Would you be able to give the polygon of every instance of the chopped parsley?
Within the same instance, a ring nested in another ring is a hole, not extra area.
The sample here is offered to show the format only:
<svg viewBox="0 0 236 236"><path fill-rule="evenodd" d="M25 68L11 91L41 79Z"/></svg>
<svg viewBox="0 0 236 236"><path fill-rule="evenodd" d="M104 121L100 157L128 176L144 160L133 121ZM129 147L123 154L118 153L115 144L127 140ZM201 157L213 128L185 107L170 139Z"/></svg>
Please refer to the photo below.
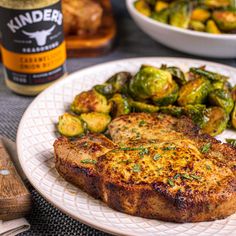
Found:
<svg viewBox="0 0 236 236"><path fill-rule="evenodd" d="M139 122L139 127L142 127L146 125L148 123L146 121L142 120Z"/></svg>
<svg viewBox="0 0 236 236"><path fill-rule="evenodd" d="M226 142L230 144L234 147L236 147L236 139L226 139Z"/></svg>
<svg viewBox="0 0 236 236"><path fill-rule="evenodd" d="M157 154L154 155L153 160L155 160L155 161L160 159L162 156L161 155L157 153Z"/></svg>
<svg viewBox="0 0 236 236"><path fill-rule="evenodd" d="M200 150L202 154L203 153L207 153L210 149L211 147L211 143L206 143L208 144L203 145Z"/></svg>
<svg viewBox="0 0 236 236"><path fill-rule="evenodd" d="M181 176L185 179L191 179L191 177L190 176L186 174L182 174Z"/></svg>
<svg viewBox="0 0 236 236"><path fill-rule="evenodd" d="M181 176L178 172L174 177L174 179L176 179Z"/></svg>
<svg viewBox="0 0 236 236"><path fill-rule="evenodd" d="M133 147L124 147L120 148L120 150L127 151L132 151L139 150L143 150L143 147L131 148Z"/></svg>
<svg viewBox="0 0 236 236"><path fill-rule="evenodd" d="M192 176L192 178L197 180L201 179L201 177L196 175L190 175L191 178Z"/></svg>
<svg viewBox="0 0 236 236"><path fill-rule="evenodd" d="M133 172L136 172L137 173L141 171L141 166L139 164L135 164L133 167Z"/></svg>
<svg viewBox="0 0 236 236"><path fill-rule="evenodd" d="M144 156L146 153L148 155L149 154L149 150L147 148L143 148L139 153L140 156Z"/></svg>
<svg viewBox="0 0 236 236"><path fill-rule="evenodd" d="M174 146L165 146L167 147L163 147L162 150L164 151L175 150L177 148Z"/></svg>
<svg viewBox="0 0 236 236"><path fill-rule="evenodd" d="M175 185L174 182L170 179L167 180L169 185L172 187L176 186Z"/></svg>
<svg viewBox="0 0 236 236"><path fill-rule="evenodd" d="M95 164L98 162L96 160L88 159L84 159L80 161L82 162L80 163L87 164Z"/></svg>
<svg viewBox="0 0 236 236"><path fill-rule="evenodd" d="M211 166L209 165L205 165L207 170L211 170Z"/></svg>

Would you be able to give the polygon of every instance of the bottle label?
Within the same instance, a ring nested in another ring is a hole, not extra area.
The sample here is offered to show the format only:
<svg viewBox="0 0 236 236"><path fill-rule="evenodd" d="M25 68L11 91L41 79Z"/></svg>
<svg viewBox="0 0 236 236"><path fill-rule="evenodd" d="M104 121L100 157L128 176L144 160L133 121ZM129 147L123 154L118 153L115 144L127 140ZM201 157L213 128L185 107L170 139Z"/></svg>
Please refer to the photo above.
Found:
<svg viewBox="0 0 236 236"><path fill-rule="evenodd" d="M61 9L61 3L59 0L56 4L39 9L27 10L17 10L0 7L0 14L1 18L0 23L2 59L8 79L15 83L23 85L39 85L54 81L62 76L65 72L65 66L66 54L63 30L63 17Z"/></svg>

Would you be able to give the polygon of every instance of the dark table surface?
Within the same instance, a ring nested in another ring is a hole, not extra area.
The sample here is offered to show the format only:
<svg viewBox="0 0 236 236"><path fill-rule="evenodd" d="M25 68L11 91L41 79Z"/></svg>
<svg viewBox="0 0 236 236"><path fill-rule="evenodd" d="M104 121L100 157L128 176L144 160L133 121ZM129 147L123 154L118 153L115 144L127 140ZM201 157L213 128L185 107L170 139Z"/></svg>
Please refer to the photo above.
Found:
<svg viewBox="0 0 236 236"><path fill-rule="evenodd" d="M190 58L205 59L207 58L196 57L172 50L156 42L143 33L135 24L129 16L125 6L125 0L112 0L114 14L117 20L118 32L117 40L113 51L107 55L95 58L72 59L68 59L67 63L69 72L71 72L93 65L117 59L137 57L155 56L162 57L181 57ZM91 228L76 221L65 215L45 201L31 186L30 189L32 193L34 205L33 210L27 219L31 225L31 229L27 232L20 235L23 235L87 235L108 235L97 230ZM32 97L27 97L16 95L7 89L4 83L3 76L0 76L0 135L5 136L15 141L18 125L24 112L33 99ZM236 59L206 59L213 61L233 66L236 66Z"/></svg>

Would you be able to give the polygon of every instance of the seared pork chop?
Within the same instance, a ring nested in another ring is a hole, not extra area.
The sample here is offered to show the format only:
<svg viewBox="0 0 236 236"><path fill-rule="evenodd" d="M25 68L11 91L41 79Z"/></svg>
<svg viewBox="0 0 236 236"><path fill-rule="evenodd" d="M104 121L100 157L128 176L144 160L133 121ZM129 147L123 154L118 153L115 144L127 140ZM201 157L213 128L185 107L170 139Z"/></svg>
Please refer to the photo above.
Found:
<svg viewBox="0 0 236 236"><path fill-rule="evenodd" d="M159 114L133 113L132 114L119 117L113 120L109 126L109 131L113 142L102 135L89 134L75 141L70 141L65 138L59 138L54 145L55 151L56 167L58 171L65 179L79 187L94 197L102 200L109 206L117 210L131 215L177 222L192 222L213 220L227 217L236 211L236 149L227 144L222 144L211 136L204 134L193 124L191 120L185 117L178 119L167 115Z"/></svg>

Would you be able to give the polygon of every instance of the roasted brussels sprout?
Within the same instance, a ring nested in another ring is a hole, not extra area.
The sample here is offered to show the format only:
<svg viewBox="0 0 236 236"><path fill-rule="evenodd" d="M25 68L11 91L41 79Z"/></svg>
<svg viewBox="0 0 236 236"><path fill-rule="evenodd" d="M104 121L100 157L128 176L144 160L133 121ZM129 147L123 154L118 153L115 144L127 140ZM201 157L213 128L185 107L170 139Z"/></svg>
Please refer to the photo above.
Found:
<svg viewBox="0 0 236 236"><path fill-rule="evenodd" d="M66 113L59 117L58 129L59 133L65 136L70 137L75 137L80 135L84 133L84 125L80 118L77 116L67 113Z"/></svg>
<svg viewBox="0 0 236 236"><path fill-rule="evenodd" d="M164 113L165 114L171 115L177 117L179 117L184 114L184 109L185 108L176 106L170 105L168 106L164 106L160 107L160 112Z"/></svg>
<svg viewBox="0 0 236 236"><path fill-rule="evenodd" d="M225 111L225 110L220 107L209 107L211 108L207 108L204 114L205 120L205 121L202 127L203 132L206 133L210 134L211 136L215 136L221 133L226 129L228 121L229 121L229 116Z"/></svg>
<svg viewBox="0 0 236 236"><path fill-rule="evenodd" d="M133 101L134 100L130 101L129 102L131 106L133 111L135 112L139 112L154 113L158 111L159 109L159 107L154 105L148 104L147 104L143 102Z"/></svg>
<svg viewBox="0 0 236 236"><path fill-rule="evenodd" d="M206 70L204 66L202 67L198 67L200 68L195 67L191 67L189 71L190 71L190 72L193 76L193 78L203 77L212 81L227 81L229 78L226 76L222 75L218 73L213 72Z"/></svg>
<svg viewBox="0 0 236 236"><path fill-rule="evenodd" d="M190 104L194 105L195 104L200 104L204 102L205 100L206 99L211 87L209 80L202 78L198 78L193 80L192 80L182 86L179 92L178 104L181 106L184 106Z"/></svg>
<svg viewBox="0 0 236 236"><path fill-rule="evenodd" d="M167 2L163 1L157 1L155 5L155 10L156 12L160 12L165 9L168 8L169 4Z"/></svg>
<svg viewBox="0 0 236 236"><path fill-rule="evenodd" d="M208 19L210 18L211 14L207 9L199 8L200 7L196 8L192 11L191 18L191 20L199 22L199 21L203 23Z"/></svg>
<svg viewBox="0 0 236 236"><path fill-rule="evenodd" d="M163 70L165 70L169 72L169 74L170 72L173 78L177 83L178 84L182 86L183 85L186 83L187 83L187 81L185 75L181 69L177 67L172 67L174 66L169 67L166 65L162 65L161 68Z"/></svg>
<svg viewBox="0 0 236 236"><path fill-rule="evenodd" d="M191 20L189 24L189 28L193 30L202 32L205 31L205 27L204 23L200 22L202 21L197 21Z"/></svg>
<svg viewBox="0 0 236 236"><path fill-rule="evenodd" d="M131 110L131 108L130 106L127 98L121 96L123 95L119 94L116 94L109 100L112 104L112 106L111 113L113 117L117 117L121 115L129 114Z"/></svg>
<svg viewBox="0 0 236 236"><path fill-rule="evenodd" d="M111 108L111 104L108 103L107 99L103 95L98 93L95 89L86 92L83 92L76 96L71 106L71 110L76 113L78 114L92 112L96 112L109 113Z"/></svg>
<svg viewBox="0 0 236 236"><path fill-rule="evenodd" d="M222 89L230 91L232 88L231 89L231 84L227 81L223 82L225 81L213 81L212 83L212 87L215 89Z"/></svg>
<svg viewBox="0 0 236 236"><path fill-rule="evenodd" d="M214 21L212 20L208 20L206 24L206 32L214 34L221 34L221 32Z"/></svg>
<svg viewBox="0 0 236 236"><path fill-rule="evenodd" d="M235 128L236 130L236 104L235 102L234 106L231 116L231 123L234 129Z"/></svg>
<svg viewBox="0 0 236 236"><path fill-rule="evenodd" d="M209 102L213 105L221 107L225 110L227 114L230 114L234 106L234 104L233 100L229 91L222 89L217 89L209 93Z"/></svg>
<svg viewBox="0 0 236 236"><path fill-rule="evenodd" d="M163 9L162 11L158 12L153 12L151 16L151 18L162 23L168 23L169 16L170 14L170 10L168 9Z"/></svg>
<svg viewBox="0 0 236 236"><path fill-rule="evenodd" d="M130 78L131 78L131 74L128 72L120 72L118 73L117 73L110 78L103 84L94 86L94 89L98 92L106 96L106 97L110 97L116 93L126 93L126 87Z"/></svg>
<svg viewBox="0 0 236 236"><path fill-rule="evenodd" d="M227 31L231 31L236 30L236 12L231 11L227 11L226 10L222 11L215 11L212 16L214 20L218 26L220 30Z"/></svg>
<svg viewBox="0 0 236 236"><path fill-rule="evenodd" d="M172 3L171 6L170 23L170 25L178 27L187 29L188 27L191 16L191 1L183 0L181 1L177 1Z"/></svg>
<svg viewBox="0 0 236 236"><path fill-rule="evenodd" d="M151 10L148 4L145 0L137 0L134 4L135 8L142 14L148 16L152 15L151 14Z"/></svg>
<svg viewBox="0 0 236 236"><path fill-rule="evenodd" d="M236 85L232 88L231 92L231 96L234 101L236 101Z"/></svg>
<svg viewBox="0 0 236 236"><path fill-rule="evenodd" d="M173 103L177 100L178 92L178 86L172 78L172 75L168 71L162 70L152 66L142 66L140 70L131 80L129 85L129 89L133 97L139 100L152 99L156 105L168 105Z"/></svg>
<svg viewBox="0 0 236 236"><path fill-rule="evenodd" d="M230 0L200 0L200 4L201 3L209 7L214 8L226 7L230 5Z"/></svg>
<svg viewBox="0 0 236 236"><path fill-rule="evenodd" d="M108 125L111 121L111 117L107 114L95 112L90 112L92 113L87 113L81 114L81 118L85 123L87 127L88 130L95 133L101 133L105 131Z"/></svg>

